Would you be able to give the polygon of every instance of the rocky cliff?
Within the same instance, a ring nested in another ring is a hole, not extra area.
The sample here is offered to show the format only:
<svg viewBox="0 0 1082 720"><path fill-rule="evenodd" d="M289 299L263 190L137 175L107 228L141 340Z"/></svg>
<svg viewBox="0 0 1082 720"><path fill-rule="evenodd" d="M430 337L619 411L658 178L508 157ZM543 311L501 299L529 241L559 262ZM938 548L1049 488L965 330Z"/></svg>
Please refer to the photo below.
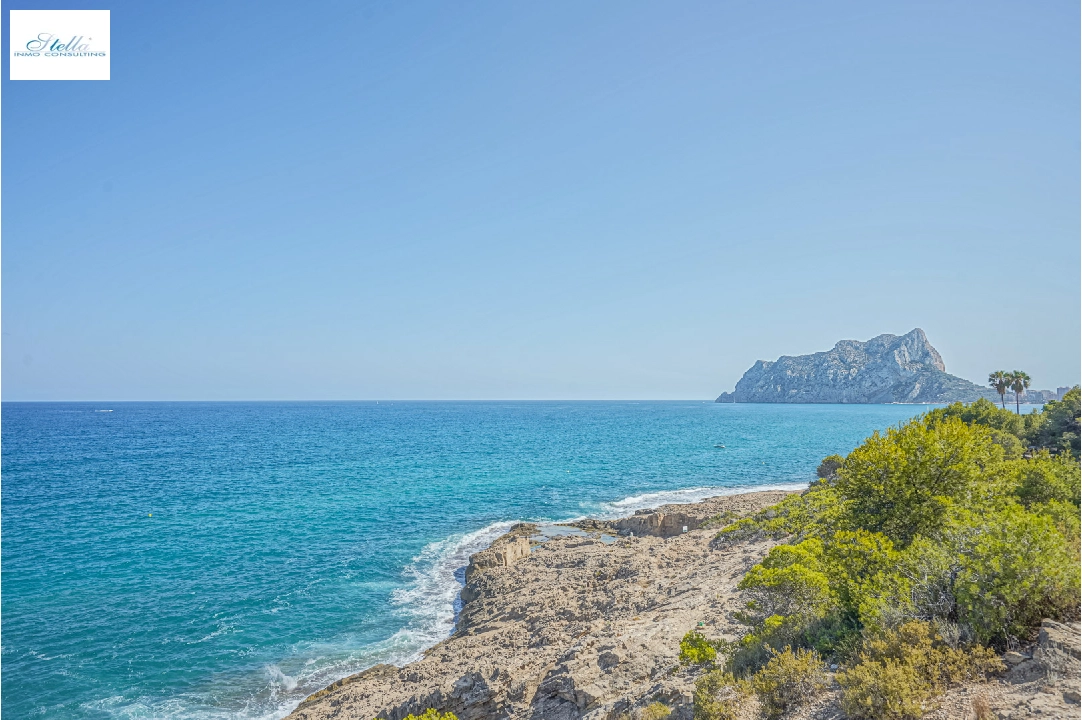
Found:
<svg viewBox="0 0 1082 720"><path fill-rule="evenodd" d="M941 356L929 342L923 330L917 328L902 336L883 334L865 342L841 340L829 351L800 356L783 356L775 361L757 361L743 376L732 393L723 393L716 402L781 403L916 403L970 402L982 397L999 401L995 391L947 373Z"/></svg>

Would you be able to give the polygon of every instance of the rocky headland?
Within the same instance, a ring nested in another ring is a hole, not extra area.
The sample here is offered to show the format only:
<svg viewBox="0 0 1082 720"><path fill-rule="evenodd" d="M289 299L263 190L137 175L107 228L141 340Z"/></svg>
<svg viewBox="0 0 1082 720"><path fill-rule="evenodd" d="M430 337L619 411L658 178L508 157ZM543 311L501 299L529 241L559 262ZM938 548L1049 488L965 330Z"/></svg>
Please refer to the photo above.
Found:
<svg viewBox="0 0 1082 720"><path fill-rule="evenodd" d="M454 714L461 720L617 720L640 717L647 705L660 701L672 709L671 720L690 720L696 671L678 663L679 641L692 628L709 637L736 639L743 631L732 615L745 603L736 587L744 573L763 558L775 542L762 539L720 545L715 539L718 527L781 501L785 492L756 492L643 511L618 521L588 520L557 528L520 523L470 561L462 594L463 606L453 635L427 651L422 659L403 667L379 665L339 681L306 699L290 716L293 720L380 719L398 720L431 707ZM955 688L942 699L934 717L970 717L972 699L980 695L1000 718L1078 718L1079 626L1045 622L1038 643L1004 657L1011 669L1001 680ZM824 691L786 718L841 718L834 687Z"/></svg>
<svg viewBox="0 0 1082 720"><path fill-rule="evenodd" d="M715 402L768 403L931 403L970 402L983 397L998 402L1000 398L994 390L947 373L941 356L928 340L923 330L917 328L901 336L884 334L867 341L841 340L829 351L799 356L783 356L774 361L758 360L737 383L733 393L722 393Z"/></svg>

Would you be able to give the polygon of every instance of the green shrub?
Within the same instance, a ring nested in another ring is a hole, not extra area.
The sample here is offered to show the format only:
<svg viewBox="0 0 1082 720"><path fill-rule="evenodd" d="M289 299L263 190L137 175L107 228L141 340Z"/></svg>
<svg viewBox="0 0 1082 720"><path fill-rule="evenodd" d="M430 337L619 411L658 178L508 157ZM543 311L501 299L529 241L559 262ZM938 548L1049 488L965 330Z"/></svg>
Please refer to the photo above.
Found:
<svg viewBox="0 0 1082 720"><path fill-rule="evenodd" d="M828 684L826 669L816 652L809 650L799 649L795 653L787 646L782 652L775 652L767 664L752 677L751 685L758 696L763 712L767 718L778 718L791 708L803 703L806 699L822 691Z"/></svg>
<svg viewBox="0 0 1082 720"><path fill-rule="evenodd" d="M850 613L859 614L860 605L870 598L881 596L884 588L884 576L896 572L899 554L890 539L881 533L874 533L859 529L855 531L837 531L825 546L824 565L842 605Z"/></svg>
<svg viewBox="0 0 1082 720"><path fill-rule="evenodd" d="M993 442L987 429L980 426L969 426L954 416L935 423L926 424L920 419L912 420L897 428L889 428L884 436L876 432L848 456L835 484L844 504L845 520L851 527L884 534L900 547L907 545L918 535L936 538L955 503L970 503L988 491L983 479L984 471L1002 459L1004 450Z"/></svg>
<svg viewBox="0 0 1082 720"><path fill-rule="evenodd" d="M1075 504L1053 500L1048 502L1036 504L1030 510L1034 513L1049 518L1064 538L1075 560L1079 560L1082 550L1082 530L1079 513L1079 509Z"/></svg>
<svg viewBox="0 0 1082 720"><path fill-rule="evenodd" d="M1080 456L1080 387L1076 386L1065 394L1061 401L1054 401L1046 403L1039 417L1044 421L1029 434L1030 444L1055 451L1071 453L1077 460Z"/></svg>
<svg viewBox="0 0 1082 720"><path fill-rule="evenodd" d="M826 480L833 480L836 476L838 469L843 466L845 460L842 456L835 454L827 457L822 460L817 469L817 477Z"/></svg>
<svg viewBox="0 0 1082 720"><path fill-rule="evenodd" d="M726 646L727 670L741 678L761 670L785 647L810 649L848 666L850 708L866 717L908 717L957 675L977 667L974 653L956 650L963 639L1002 646L1031 633L1043 617L1076 618L1079 613L1082 476L1076 457L1044 452L1022 459L1019 448L1039 435L1056 450L1078 435L1078 390L1060 405L1049 403L1043 413L1019 416L984 400L970 405L954 404L867 439L836 467L823 461L826 478L813 483L808 491L736 522L718 534L718 543L753 538L788 538L788 544L776 546L740 580L747 604L736 617L750 629L743 638ZM889 653L874 644L918 619L934 621L951 640L935 639L922 651L946 669L936 675L921 664L920 653Z"/></svg>
<svg viewBox="0 0 1082 720"><path fill-rule="evenodd" d="M860 615L864 624L876 627L894 627L911 618L946 618L955 614L954 579L961 567L958 555L952 551L953 542L937 542L919 536L898 556L894 571L889 577L889 582L884 582L877 588L870 589L861 602ZM945 533L952 537L950 530Z"/></svg>
<svg viewBox="0 0 1082 720"><path fill-rule="evenodd" d="M1015 489L1014 493L1025 507L1029 508L1035 504L1056 501L1073 503L1077 507L1082 504L1082 469L1077 460L1069 455L1051 456L1045 451L1030 459L1007 463L1014 472Z"/></svg>
<svg viewBox="0 0 1082 720"><path fill-rule="evenodd" d="M680 643L679 661L684 664L703 665L712 665L716 658L719 641L711 641L698 631L692 630L685 634Z"/></svg>
<svg viewBox="0 0 1082 720"><path fill-rule="evenodd" d="M766 534L760 524L753 518L742 518L722 528L714 538L715 542L725 545L740 542L754 538L762 537Z"/></svg>
<svg viewBox="0 0 1082 720"><path fill-rule="evenodd" d="M836 678L842 687L841 706L847 717L856 719L879 720L915 720L923 716L923 702L932 695L930 686L907 665L889 658L881 661L865 661L839 674Z"/></svg>
<svg viewBox="0 0 1082 720"><path fill-rule="evenodd" d="M1044 412L1033 412L1023 416L996 406L993 402L982 398L970 404L954 403L946 407L930 411L924 417L924 422L929 425L938 423L951 418L959 419L968 425L978 425L987 429L993 441L1004 449L1004 457L1008 459L1020 458L1026 448L1031 445L1040 445L1038 438L1048 423L1048 414Z"/></svg>
<svg viewBox="0 0 1082 720"><path fill-rule="evenodd" d="M836 601L828 577L822 570L822 542L813 538L794 545L781 545L773 548L762 562L752 567L738 585L748 598L745 609L738 617L746 624L759 628L770 617L790 617L808 622L825 616Z"/></svg>
<svg viewBox="0 0 1082 720"><path fill-rule="evenodd" d="M861 655L862 659L893 659L912 666L935 692L940 692L951 686L965 682L980 679L1003 669L1002 663L992 651L979 645L966 649L948 644L932 623L921 621L910 621L893 630L880 630L869 633Z"/></svg>
<svg viewBox="0 0 1082 720"><path fill-rule="evenodd" d="M927 702L950 686L981 679L1003 669L1002 661L989 649L978 646L968 649L950 647L928 622L913 621L901 625L898 629L873 632L866 638L864 647L853 665L836 676L842 688L841 705L850 718L902 720L921 718Z"/></svg>
<svg viewBox="0 0 1082 720"><path fill-rule="evenodd" d="M1063 536L1050 517L1034 514L1015 506L988 517L973 543L972 549L964 556L954 587L960 621L971 625L982 642L1003 643L1013 638L1023 637L1045 617L1061 619L1077 618L1081 579L1078 564Z"/></svg>
<svg viewBox="0 0 1082 720"><path fill-rule="evenodd" d="M1034 513L1013 504L979 513L959 510L944 525L939 541L918 537L898 555L892 571L879 572L859 589L858 617L862 626L893 627L911 618L954 620L970 628L981 642L1004 645L1014 638L1021 638L1044 617L1063 618L1077 617L1080 585L1078 510L1073 504L1054 502L1034 506ZM844 596L846 583L832 578L832 583Z"/></svg>
<svg viewBox="0 0 1082 720"><path fill-rule="evenodd" d="M1003 458L1009 460L1022 458L1026 450L1023 440L1009 433L990 428L989 433L992 441L1003 449Z"/></svg>
<svg viewBox="0 0 1082 720"><path fill-rule="evenodd" d="M732 674L721 670L713 670L700 677L696 682L693 697L693 720L738 720L742 707L753 692L749 684L745 681L735 679Z"/></svg>
<svg viewBox="0 0 1082 720"><path fill-rule="evenodd" d="M671 716L671 709L666 705L660 702L654 702L641 710L637 715L638 720L665 720Z"/></svg>
<svg viewBox="0 0 1082 720"><path fill-rule="evenodd" d="M856 654L862 641L862 626L859 619L842 611L832 613L820 620L805 627L802 636L804 646L813 649L824 657L830 657L837 662L843 662Z"/></svg>
<svg viewBox="0 0 1082 720"><path fill-rule="evenodd" d="M756 670L770 659L771 651L792 645L801 646L809 643L811 631L827 619L836 606L836 597L832 591L830 579L820 568L821 542L811 538L795 546L778 546L771 550L766 559L748 572L738 586L748 599L743 610L734 616L752 630L733 646L729 664L730 670L740 673Z"/></svg>
<svg viewBox="0 0 1082 720"><path fill-rule="evenodd" d="M937 424L954 417L969 425L980 425L1021 438L1025 436L1027 431L1027 422L1032 425L1034 421L1028 416L1019 415L1009 410L1002 409L988 399L982 398L970 404L964 404L960 402L951 403L947 407L935 409L925 414L924 422L930 425Z"/></svg>
<svg viewBox="0 0 1082 720"><path fill-rule="evenodd" d="M430 708L420 715L411 714L405 717L404 720L457 720L457 717L451 712L440 714L437 710Z"/></svg>

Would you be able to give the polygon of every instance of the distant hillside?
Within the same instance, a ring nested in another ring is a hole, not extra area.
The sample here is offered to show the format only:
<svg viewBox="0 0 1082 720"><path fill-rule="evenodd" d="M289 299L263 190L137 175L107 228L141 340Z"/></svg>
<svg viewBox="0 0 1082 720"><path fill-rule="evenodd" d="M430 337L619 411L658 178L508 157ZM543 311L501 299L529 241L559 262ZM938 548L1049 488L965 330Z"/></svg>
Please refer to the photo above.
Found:
<svg viewBox="0 0 1082 720"><path fill-rule="evenodd" d="M902 336L884 334L865 342L841 340L829 351L800 356L783 356L775 361L757 361L743 376L732 393L722 393L716 402L769 403L939 403L959 401L970 402L983 397L999 402L999 396L994 390L946 373L942 357L929 342L923 330L917 328Z"/></svg>

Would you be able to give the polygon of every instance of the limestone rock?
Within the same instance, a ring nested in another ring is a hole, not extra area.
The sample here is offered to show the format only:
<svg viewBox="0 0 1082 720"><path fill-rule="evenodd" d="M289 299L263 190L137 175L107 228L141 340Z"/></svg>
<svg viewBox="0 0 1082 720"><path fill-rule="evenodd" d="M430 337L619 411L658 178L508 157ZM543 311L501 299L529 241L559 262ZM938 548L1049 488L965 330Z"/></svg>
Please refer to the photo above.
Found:
<svg viewBox="0 0 1082 720"><path fill-rule="evenodd" d="M1009 651L1004 654L1002 658L1008 666L1016 666L1024 662L1031 660L1031 657L1015 651Z"/></svg>
<svg viewBox="0 0 1082 720"><path fill-rule="evenodd" d="M618 533L622 535L633 534L638 536L671 537L697 528L705 518L696 516L683 512L640 512L630 517L619 520L615 524Z"/></svg>
<svg viewBox="0 0 1082 720"><path fill-rule="evenodd" d="M783 356L775 361L760 360L750 368L736 385L735 392L722 394L716 402L787 403L907 403L969 402L982 397L998 401L999 397L994 390L946 373L942 357L930 343L922 329L917 328L902 336L883 334L865 342L841 340L829 351L800 356Z"/></svg>
<svg viewBox="0 0 1082 720"><path fill-rule="evenodd" d="M497 567L507 567L528 556L530 552L530 542L527 537L506 535L497 540L488 549L472 555L466 571L467 582L472 575L482 570Z"/></svg>
<svg viewBox="0 0 1082 720"><path fill-rule="evenodd" d="M1080 646L1080 632L1078 623L1064 624L1046 618L1041 624L1037 648L1033 654L1034 659L1049 673L1057 675L1077 677L1082 667L1082 646Z"/></svg>

